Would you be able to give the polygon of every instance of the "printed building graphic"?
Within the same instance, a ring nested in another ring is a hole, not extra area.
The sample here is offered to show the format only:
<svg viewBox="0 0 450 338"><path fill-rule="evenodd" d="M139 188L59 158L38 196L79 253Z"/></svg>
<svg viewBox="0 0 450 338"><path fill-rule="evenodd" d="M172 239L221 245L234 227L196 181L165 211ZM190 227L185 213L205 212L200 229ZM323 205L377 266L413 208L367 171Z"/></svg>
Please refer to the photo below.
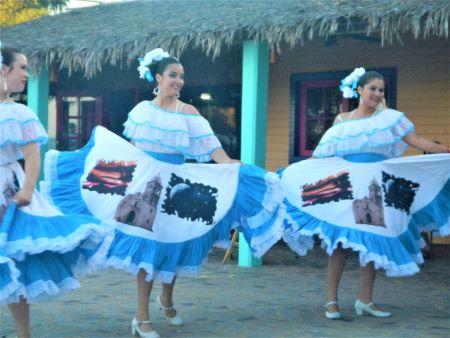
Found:
<svg viewBox="0 0 450 338"><path fill-rule="evenodd" d="M157 208L162 189L161 178L158 176L147 182L147 185L143 193L130 194L125 196L121 201L118 206L115 213L114 219L120 222L135 226L141 227L152 231L154 221L156 216Z"/></svg>
<svg viewBox="0 0 450 338"><path fill-rule="evenodd" d="M356 224L367 224L385 227L384 217L384 213L382 201L381 187L374 178L369 187L369 196L361 199L355 199L353 202L353 212Z"/></svg>
<svg viewBox="0 0 450 338"><path fill-rule="evenodd" d="M6 180L5 184L4 184L2 193L3 197L3 202L0 206L0 225L2 221L7 209L9 205L13 199L14 195L19 191L19 187L17 177L14 172L13 174L13 182L9 181L11 180Z"/></svg>

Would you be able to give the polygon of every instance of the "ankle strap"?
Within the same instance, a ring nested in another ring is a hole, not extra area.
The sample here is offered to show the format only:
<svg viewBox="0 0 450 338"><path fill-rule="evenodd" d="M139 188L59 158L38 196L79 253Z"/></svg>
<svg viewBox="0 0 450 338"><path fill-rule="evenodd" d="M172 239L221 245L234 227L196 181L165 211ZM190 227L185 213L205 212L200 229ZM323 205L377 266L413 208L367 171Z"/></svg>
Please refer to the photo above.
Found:
<svg viewBox="0 0 450 338"><path fill-rule="evenodd" d="M373 302L367 303L367 304L358 299L358 300L360 303L369 307L373 305L375 304Z"/></svg>
<svg viewBox="0 0 450 338"><path fill-rule="evenodd" d="M138 325L145 324L151 324L151 321L149 320L141 320L143 321L136 320L136 321Z"/></svg>
<svg viewBox="0 0 450 338"><path fill-rule="evenodd" d="M172 306L173 307L166 307L161 304L163 303L160 303L160 305L161 309L165 311L170 310L174 310L176 309Z"/></svg>
<svg viewBox="0 0 450 338"><path fill-rule="evenodd" d="M170 310L175 310L173 304L171 307L167 307L162 304L160 296L159 295L156 299L156 301L160 309L165 311Z"/></svg>
<svg viewBox="0 0 450 338"><path fill-rule="evenodd" d="M330 306L331 305L335 305L333 304L338 305L337 301L330 301L326 303L325 306L326 307Z"/></svg>

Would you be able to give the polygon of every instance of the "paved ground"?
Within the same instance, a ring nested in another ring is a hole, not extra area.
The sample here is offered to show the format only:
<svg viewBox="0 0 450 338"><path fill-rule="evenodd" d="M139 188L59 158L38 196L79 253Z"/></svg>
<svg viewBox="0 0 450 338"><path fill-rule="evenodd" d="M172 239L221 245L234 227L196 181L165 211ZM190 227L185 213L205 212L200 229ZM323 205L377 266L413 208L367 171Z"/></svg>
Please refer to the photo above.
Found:
<svg viewBox="0 0 450 338"><path fill-rule="evenodd" d="M160 313L152 309L154 327L162 337L184 338L235 337L399 337L441 337L450 336L450 299L449 295L450 277L450 246L435 246L433 259L425 264L421 273L409 278L387 278L380 272L375 288L375 299L382 308L392 312L395 316L385 319L355 316L352 305L358 292L359 273L356 257L350 257L343 278L340 297L341 310L345 318L341 322L324 319L324 305L326 293L326 256L318 247L305 257L298 258L282 244L274 247L264 258L264 266L257 268L239 268L234 260L222 266L223 251L214 250L200 277L192 279L179 279L175 294L178 311L186 323L182 328L169 327ZM35 337L130 337L130 322L133 316L136 302L134 277L119 271L109 270L80 279L84 288L73 292L59 300L32 306L32 330ZM14 337L12 322L6 307L0 307L0 337ZM152 302L159 293L161 285L156 285L151 297Z"/></svg>

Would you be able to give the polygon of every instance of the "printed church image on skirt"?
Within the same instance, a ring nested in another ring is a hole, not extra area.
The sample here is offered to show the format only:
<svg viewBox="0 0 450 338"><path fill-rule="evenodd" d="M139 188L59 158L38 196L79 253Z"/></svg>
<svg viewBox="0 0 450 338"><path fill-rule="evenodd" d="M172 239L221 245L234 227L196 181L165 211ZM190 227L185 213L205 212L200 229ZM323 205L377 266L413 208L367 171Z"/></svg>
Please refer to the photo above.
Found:
<svg viewBox="0 0 450 338"><path fill-rule="evenodd" d="M369 187L369 196L361 199L355 199L353 202L353 212L356 224L369 224L374 225L381 226L385 227L383 206L381 190L381 187L375 179L373 179Z"/></svg>
<svg viewBox="0 0 450 338"><path fill-rule="evenodd" d="M114 218L115 219L120 222L144 228L152 231L153 224L156 216L157 208L162 189L161 179L159 175L148 181L144 193L139 192L134 194L128 194L121 200L117 207Z"/></svg>

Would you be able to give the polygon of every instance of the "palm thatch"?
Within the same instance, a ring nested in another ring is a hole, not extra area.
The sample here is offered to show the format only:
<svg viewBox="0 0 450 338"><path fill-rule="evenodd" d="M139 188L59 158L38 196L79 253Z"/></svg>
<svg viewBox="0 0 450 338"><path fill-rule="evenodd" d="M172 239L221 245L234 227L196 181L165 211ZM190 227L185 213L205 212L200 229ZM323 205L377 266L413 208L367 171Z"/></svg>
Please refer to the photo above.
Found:
<svg viewBox="0 0 450 338"><path fill-rule="evenodd" d="M83 69L87 77L93 76L105 63L114 65L124 62L128 65L154 47L161 47L174 54L178 55L188 48L199 48L209 55L215 56L234 43L239 43L246 39L251 39L267 41L271 47L279 49L282 43L292 47L319 36L325 37L331 34L343 34L356 31L368 35L380 36L382 44L400 39L402 34L411 33L415 38L434 36L448 38L450 9L450 2L445 0L167 0L147 0L143 1L130 1L75 10L62 14L46 17L2 30L1 38L4 45L12 45L21 49L29 56L31 65L58 63L70 71Z"/></svg>

